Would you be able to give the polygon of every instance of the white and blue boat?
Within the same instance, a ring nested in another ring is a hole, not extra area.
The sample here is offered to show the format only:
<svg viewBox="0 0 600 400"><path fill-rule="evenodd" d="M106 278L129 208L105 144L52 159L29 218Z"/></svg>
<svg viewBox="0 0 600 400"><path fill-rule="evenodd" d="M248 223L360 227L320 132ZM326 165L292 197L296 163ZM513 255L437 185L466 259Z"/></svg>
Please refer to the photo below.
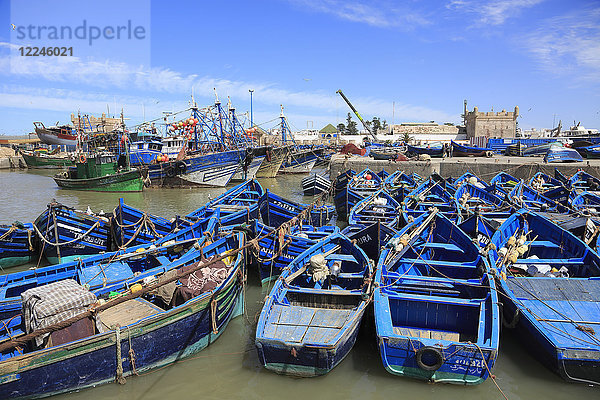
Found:
<svg viewBox="0 0 600 400"><path fill-rule="evenodd" d="M500 317L494 277L488 273L487 261L479 254L479 249L466 234L436 209L422 215L397 233L381 253L375 279L374 306L377 339L383 364L390 374L429 381L465 385L472 385L481 383L490 376L498 354L500 326Z"/></svg>
<svg viewBox="0 0 600 400"><path fill-rule="evenodd" d="M516 328L520 343L543 364L567 381L597 385L600 381L600 342L595 333L600 323L600 279L600 257L580 239L543 216L527 210L520 210L505 221L492 238L492 243L496 248L489 252L491 265L497 272L503 297L503 310L508 326Z"/></svg>
<svg viewBox="0 0 600 400"><path fill-rule="evenodd" d="M296 257L284 271L267 298L260 315L256 331L256 345L259 359L265 368L281 374L306 377L311 377L326 374L343 360L353 347L363 315L370 301L371 289L370 279L373 272L373 267L364 252L343 235L338 232L320 241Z"/></svg>

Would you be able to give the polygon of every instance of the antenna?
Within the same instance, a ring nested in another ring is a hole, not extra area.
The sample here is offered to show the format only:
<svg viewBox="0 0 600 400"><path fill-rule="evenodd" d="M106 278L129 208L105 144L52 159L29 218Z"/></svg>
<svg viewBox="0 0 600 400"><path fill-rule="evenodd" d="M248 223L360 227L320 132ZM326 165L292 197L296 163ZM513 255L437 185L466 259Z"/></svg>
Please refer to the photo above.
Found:
<svg viewBox="0 0 600 400"><path fill-rule="evenodd" d="M217 93L216 88L213 88L215 95L215 104L216 104L220 103L218 98L218 94Z"/></svg>

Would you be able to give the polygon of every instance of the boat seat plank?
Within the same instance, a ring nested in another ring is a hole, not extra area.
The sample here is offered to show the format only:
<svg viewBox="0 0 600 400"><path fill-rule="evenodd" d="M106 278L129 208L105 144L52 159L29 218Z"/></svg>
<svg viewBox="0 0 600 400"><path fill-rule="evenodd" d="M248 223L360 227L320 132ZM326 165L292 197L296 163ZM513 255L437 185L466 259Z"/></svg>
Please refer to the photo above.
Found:
<svg viewBox="0 0 600 400"><path fill-rule="evenodd" d="M583 263L582 258L560 259L556 258L544 259L541 258L537 259L528 259L520 258L516 264L528 265L529 264L539 264L562 265L578 265Z"/></svg>
<svg viewBox="0 0 600 400"><path fill-rule="evenodd" d="M316 309L313 308L303 307L275 306L282 308L281 312L277 321L275 321L279 324L284 324L307 325L310 323L314 316Z"/></svg>
<svg viewBox="0 0 600 400"><path fill-rule="evenodd" d="M302 342L308 326L288 325L275 325L275 330L272 338L288 342Z"/></svg>
<svg viewBox="0 0 600 400"><path fill-rule="evenodd" d="M554 248L560 248L560 246L554 242L542 240L536 240L528 243L529 247L535 247Z"/></svg>
<svg viewBox="0 0 600 400"><path fill-rule="evenodd" d="M100 312L98 315L101 325L105 331L112 330L117 324L122 327L136 322L144 318L154 315L163 311L161 308L141 298L137 298L122 303Z"/></svg>
<svg viewBox="0 0 600 400"><path fill-rule="evenodd" d="M324 258L327 260L339 261L343 261L356 262L356 258L354 256L350 255L335 253L333 254L328 255Z"/></svg>
<svg viewBox="0 0 600 400"><path fill-rule="evenodd" d="M332 328L342 328L344 324L347 320L351 313L351 310L335 309L318 309L315 313L313 320L311 322L311 326L325 327Z"/></svg>
<svg viewBox="0 0 600 400"><path fill-rule="evenodd" d="M307 343L329 343L333 341L337 337L335 336L339 333L339 329L322 327L316 327L310 326L307 330L303 341Z"/></svg>
<svg viewBox="0 0 600 400"><path fill-rule="evenodd" d="M409 328L399 327L394 327L394 334L402 336L418 338L422 338L438 340L443 340L456 342L460 341L459 337L459 333L435 330L430 330Z"/></svg>
<svg viewBox="0 0 600 400"><path fill-rule="evenodd" d="M163 266L165 266L171 263L171 262L166 256L162 255L156 257L157 261Z"/></svg>
<svg viewBox="0 0 600 400"><path fill-rule="evenodd" d="M128 264L120 261L116 261L105 265L99 264L95 264L83 267L78 272L78 277L81 285L88 284L92 287L97 287L132 278L134 275Z"/></svg>
<svg viewBox="0 0 600 400"><path fill-rule="evenodd" d="M511 277L506 280L508 285L517 298L527 300L552 300L593 302L600 298L600 280L581 279L573 278L568 279L564 278L517 278Z"/></svg>

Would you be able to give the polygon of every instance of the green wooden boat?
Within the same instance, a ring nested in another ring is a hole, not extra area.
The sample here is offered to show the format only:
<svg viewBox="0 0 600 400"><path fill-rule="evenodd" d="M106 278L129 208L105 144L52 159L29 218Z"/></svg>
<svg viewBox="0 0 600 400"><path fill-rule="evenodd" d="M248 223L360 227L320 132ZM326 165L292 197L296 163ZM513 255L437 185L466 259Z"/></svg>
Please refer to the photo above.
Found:
<svg viewBox="0 0 600 400"><path fill-rule="evenodd" d="M75 160L66 154L56 154L48 153L48 149L36 149L32 151L21 151L21 154L25 162L29 168L59 169L65 168L71 166L75 166Z"/></svg>
<svg viewBox="0 0 600 400"><path fill-rule="evenodd" d="M111 153L103 152L87 157L83 155L79 156L75 167L71 167L66 171L55 175L54 179L58 186L66 189L111 192L139 192L143 190L144 182L141 170L130 168L125 155L121 155L118 161L116 155Z"/></svg>

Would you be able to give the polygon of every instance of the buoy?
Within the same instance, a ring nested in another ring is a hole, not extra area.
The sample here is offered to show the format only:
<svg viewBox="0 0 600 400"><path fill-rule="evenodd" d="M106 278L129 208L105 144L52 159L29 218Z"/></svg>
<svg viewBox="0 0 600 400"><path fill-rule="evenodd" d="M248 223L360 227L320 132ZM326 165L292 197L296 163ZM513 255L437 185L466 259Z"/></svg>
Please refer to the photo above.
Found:
<svg viewBox="0 0 600 400"><path fill-rule="evenodd" d="M368 180L371 180L372 179L372 175L370 174L366 174L365 178Z"/></svg>
<svg viewBox="0 0 600 400"><path fill-rule="evenodd" d="M131 293L136 293L142 291L143 288L141 284L137 283L130 287Z"/></svg>

